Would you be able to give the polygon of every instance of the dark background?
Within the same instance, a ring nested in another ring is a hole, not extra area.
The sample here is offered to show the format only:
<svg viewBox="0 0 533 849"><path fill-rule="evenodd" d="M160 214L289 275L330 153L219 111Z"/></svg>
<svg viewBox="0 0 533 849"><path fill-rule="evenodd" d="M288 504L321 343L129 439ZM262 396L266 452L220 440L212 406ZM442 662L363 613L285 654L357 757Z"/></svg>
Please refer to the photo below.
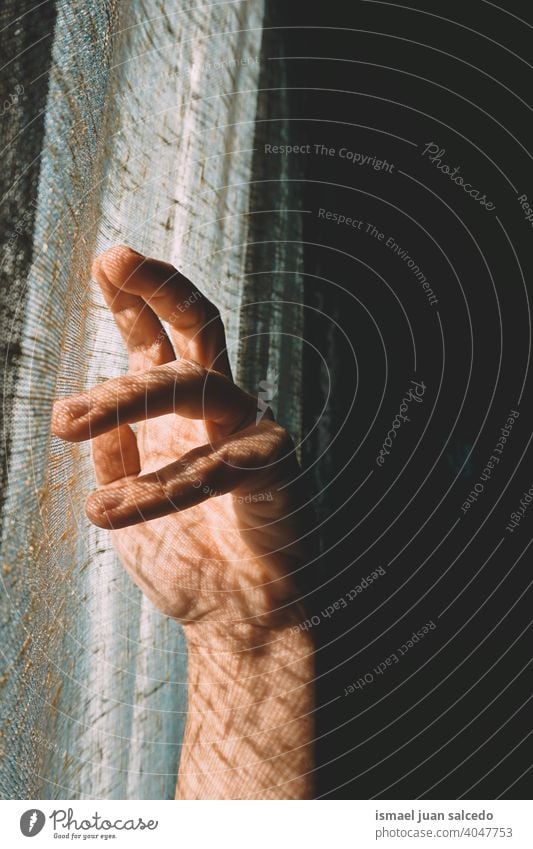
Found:
<svg viewBox="0 0 533 849"><path fill-rule="evenodd" d="M533 481L531 459L531 378L529 369L532 232L516 198L524 192L533 198L533 176L530 144L533 13L527 4L466 3L271 2L271 28L265 33L264 62L271 65L287 55L287 86L278 103L279 114L290 114L294 143L335 147L336 155L292 154L283 162L302 193L306 317L304 386L306 484L314 494L324 553L314 566L310 584L321 585L307 600L321 623L311 628L318 645L318 796L330 798L528 798L531 793L531 507L512 534L505 527ZM320 207L373 224L407 251L425 274L439 302L432 306L407 264L365 232L318 218ZM500 461L477 501L464 515L461 508L493 452L511 409L520 412ZM422 404L412 404L383 468L375 460L413 378L427 385ZM429 141L446 150L441 159L495 204L493 212L485 209L421 155ZM329 619L319 614L380 565L387 572ZM372 671L430 620L437 626L380 676ZM352 164L337 154L342 147L394 163L393 173ZM345 688L370 672L373 681L345 696ZM282 144L273 121L270 143Z"/></svg>

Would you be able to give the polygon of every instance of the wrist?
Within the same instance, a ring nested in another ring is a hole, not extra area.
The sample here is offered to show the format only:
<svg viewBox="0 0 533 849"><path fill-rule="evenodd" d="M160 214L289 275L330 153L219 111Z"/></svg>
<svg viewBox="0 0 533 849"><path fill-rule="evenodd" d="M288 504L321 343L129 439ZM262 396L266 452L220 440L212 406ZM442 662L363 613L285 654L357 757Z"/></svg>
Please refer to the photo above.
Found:
<svg viewBox="0 0 533 849"><path fill-rule="evenodd" d="M278 629L268 629L242 624L222 628L213 622L185 626L188 645L188 714L184 753L180 766L179 798L312 798L314 688L314 648L311 636L294 626ZM220 767L212 769L214 746Z"/></svg>
<svg viewBox="0 0 533 849"><path fill-rule="evenodd" d="M310 633L302 630L295 624L274 628L269 628L241 622L226 623L208 622L200 622L184 626L184 631L188 646L189 662L209 658L234 657L243 660L248 659L257 664L264 658L294 655L301 656L314 652L314 641Z"/></svg>

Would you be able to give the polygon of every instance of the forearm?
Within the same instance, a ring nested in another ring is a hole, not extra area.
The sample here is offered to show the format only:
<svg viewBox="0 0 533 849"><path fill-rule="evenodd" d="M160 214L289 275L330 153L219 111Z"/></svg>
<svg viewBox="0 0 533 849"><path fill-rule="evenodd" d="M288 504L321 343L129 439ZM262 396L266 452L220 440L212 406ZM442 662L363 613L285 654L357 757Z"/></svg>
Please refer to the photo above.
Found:
<svg viewBox="0 0 533 849"><path fill-rule="evenodd" d="M189 635L188 685L189 691L188 716L176 792L176 799L311 799L313 792L313 744L314 678L313 645L309 635L290 629L270 631L252 626L247 631L231 636L210 633L210 626L194 625Z"/></svg>

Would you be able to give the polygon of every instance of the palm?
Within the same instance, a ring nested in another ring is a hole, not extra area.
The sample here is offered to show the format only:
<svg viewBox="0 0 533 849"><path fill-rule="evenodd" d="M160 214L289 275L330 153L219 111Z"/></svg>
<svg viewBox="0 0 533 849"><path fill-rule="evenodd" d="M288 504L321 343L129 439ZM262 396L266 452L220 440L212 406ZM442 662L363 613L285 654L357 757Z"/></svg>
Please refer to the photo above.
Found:
<svg viewBox="0 0 533 849"><path fill-rule="evenodd" d="M271 583L290 572L291 561L305 545L305 527L301 518L281 519L297 510L295 499L276 490L293 473L289 459L274 476L268 475L269 491L261 492L259 477L253 492L245 489L238 497L231 493L211 498L186 510L112 532L114 546L125 567L143 591L162 612L184 622L206 619L225 621L236 618L250 619L290 600L293 581ZM137 434L142 474L153 472L209 440L208 429L203 421L188 421L171 414L139 424ZM199 479L193 479L193 486L201 490Z"/></svg>

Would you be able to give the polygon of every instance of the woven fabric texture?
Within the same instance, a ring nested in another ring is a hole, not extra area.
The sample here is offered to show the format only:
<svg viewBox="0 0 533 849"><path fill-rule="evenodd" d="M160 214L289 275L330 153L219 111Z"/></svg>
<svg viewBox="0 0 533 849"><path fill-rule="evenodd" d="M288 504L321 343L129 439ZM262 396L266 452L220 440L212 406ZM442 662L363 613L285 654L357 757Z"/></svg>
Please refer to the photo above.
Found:
<svg viewBox="0 0 533 849"><path fill-rule="evenodd" d="M161 616L138 592L113 555L108 535L90 526L82 508L93 482L88 445L67 445L49 436L52 398L74 392L125 371L125 355L112 321L90 277L91 257L117 241L172 262L222 308L235 375L252 392L268 374L279 374L277 404L280 421L298 438L301 412L296 387L301 379L301 337L300 214L278 159L272 159L270 174L256 155L271 124L281 142L286 134L282 63L267 61L276 42L263 1L200 3L195 0L73 0L32 7L30 3L3 3L2 38L11 62L7 85L23 87L1 127L10 176L4 175L2 213L9 240L1 267L4 418L2 445L2 591L0 601L1 700L0 727L0 793L3 798L173 798L186 706L186 647L179 625Z"/></svg>

